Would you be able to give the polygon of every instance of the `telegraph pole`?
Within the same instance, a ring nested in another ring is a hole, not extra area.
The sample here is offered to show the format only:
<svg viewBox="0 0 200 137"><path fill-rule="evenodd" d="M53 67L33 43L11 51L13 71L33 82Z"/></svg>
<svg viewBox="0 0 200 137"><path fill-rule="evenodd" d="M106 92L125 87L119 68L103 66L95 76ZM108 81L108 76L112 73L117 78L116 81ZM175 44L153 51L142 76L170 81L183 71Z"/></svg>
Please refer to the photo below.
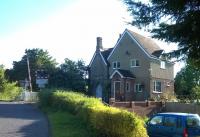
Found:
<svg viewBox="0 0 200 137"><path fill-rule="evenodd" d="M30 92L32 92L32 90L31 77L30 72L29 59L27 54L27 62L28 70L29 80Z"/></svg>

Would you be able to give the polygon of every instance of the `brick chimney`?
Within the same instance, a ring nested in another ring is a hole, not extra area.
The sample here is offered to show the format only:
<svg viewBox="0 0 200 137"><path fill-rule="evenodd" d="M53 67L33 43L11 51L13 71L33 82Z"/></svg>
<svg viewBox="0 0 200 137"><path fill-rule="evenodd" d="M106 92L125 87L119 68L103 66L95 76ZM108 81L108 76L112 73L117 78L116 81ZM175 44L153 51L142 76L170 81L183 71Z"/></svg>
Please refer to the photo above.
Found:
<svg viewBox="0 0 200 137"><path fill-rule="evenodd" d="M102 42L102 37L97 37L97 39L96 52L97 52L103 49Z"/></svg>

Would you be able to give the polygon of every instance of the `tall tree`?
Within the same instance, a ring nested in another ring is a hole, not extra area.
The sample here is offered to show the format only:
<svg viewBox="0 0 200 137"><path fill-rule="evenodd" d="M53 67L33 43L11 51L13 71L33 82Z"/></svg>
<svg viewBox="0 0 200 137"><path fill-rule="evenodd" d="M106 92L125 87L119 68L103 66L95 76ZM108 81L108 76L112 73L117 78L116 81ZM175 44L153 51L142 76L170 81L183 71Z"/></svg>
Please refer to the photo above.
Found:
<svg viewBox="0 0 200 137"><path fill-rule="evenodd" d="M86 67L83 61L80 60L76 62L77 61L73 61L67 58L66 58L64 63L60 65L59 69L58 67L54 74L53 73L51 77L50 75L50 79L49 84L51 87L62 88L76 91L80 91L85 92L86 90L86 81L85 77Z"/></svg>
<svg viewBox="0 0 200 137"><path fill-rule="evenodd" d="M175 78L175 92L176 94L181 96L190 97L196 94L196 95L198 94L193 92L199 91L198 87L200 86L200 70L192 64L189 62L187 62L187 65L183 68L182 68L180 72L178 72Z"/></svg>
<svg viewBox="0 0 200 137"><path fill-rule="evenodd" d="M176 57L182 59L188 58L193 60L196 66L200 67L200 36L199 38L200 30L200 0L151 0L147 3L141 0L123 0L126 5L127 5L128 9L133 17L131 24L136 26L140 28L147 26L149 30L153 35L153 37L163 40L167 42L173 42L178 43L178 50L172 52L166 55L171 58L172 57Z"/></svg>
<svg viewBox="0 0 200 137"><path fill-rule="evenodd" d="M35 74L36 70L41 69L43 69L48 72L47 73L51 74L55 69L57 64L55 60L49 55L48 51L43 51L45 50L41 49L35 48L37 49L27 49L26 48L25 53L20 61L14 61L13 64L13 68L9 70L7 70L7 75L11 81L16 81L28 79L28 72L27 59L29 60L30 68L31 77L32 79L33 89L37 89L36 81L36 77Z"/></svg>

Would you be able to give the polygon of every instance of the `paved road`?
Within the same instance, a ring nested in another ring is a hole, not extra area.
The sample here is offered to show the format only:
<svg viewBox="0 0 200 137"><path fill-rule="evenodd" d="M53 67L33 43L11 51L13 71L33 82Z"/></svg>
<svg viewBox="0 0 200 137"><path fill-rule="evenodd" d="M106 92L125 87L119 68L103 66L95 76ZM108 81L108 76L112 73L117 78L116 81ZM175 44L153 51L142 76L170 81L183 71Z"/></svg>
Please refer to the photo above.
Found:
<svg viewBox="0 0 200 137"><path fill-rule="evenodd" d="M13 102L0 102L0 137L49 137L48 134L48 123L45 117L37 108L32 105L28 104Z"/></svg>

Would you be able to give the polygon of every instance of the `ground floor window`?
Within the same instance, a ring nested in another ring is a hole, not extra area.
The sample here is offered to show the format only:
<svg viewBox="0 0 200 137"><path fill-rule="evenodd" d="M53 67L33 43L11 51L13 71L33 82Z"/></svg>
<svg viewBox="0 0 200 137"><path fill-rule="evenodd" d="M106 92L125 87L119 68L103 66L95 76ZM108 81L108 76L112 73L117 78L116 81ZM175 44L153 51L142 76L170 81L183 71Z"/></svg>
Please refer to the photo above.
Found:
<svg viewBox="0 0 200 137"><path fill-rule="evenodd" d="M135 85L135 92L142 92L142 84L138 83L136 84Z"/></svg>
<svg viewBox="0 0 200 137"><path fill-rule="evenodd" d="M156 80L155 82L154 80L154 92L161 92L161 82Z"/></svg>

